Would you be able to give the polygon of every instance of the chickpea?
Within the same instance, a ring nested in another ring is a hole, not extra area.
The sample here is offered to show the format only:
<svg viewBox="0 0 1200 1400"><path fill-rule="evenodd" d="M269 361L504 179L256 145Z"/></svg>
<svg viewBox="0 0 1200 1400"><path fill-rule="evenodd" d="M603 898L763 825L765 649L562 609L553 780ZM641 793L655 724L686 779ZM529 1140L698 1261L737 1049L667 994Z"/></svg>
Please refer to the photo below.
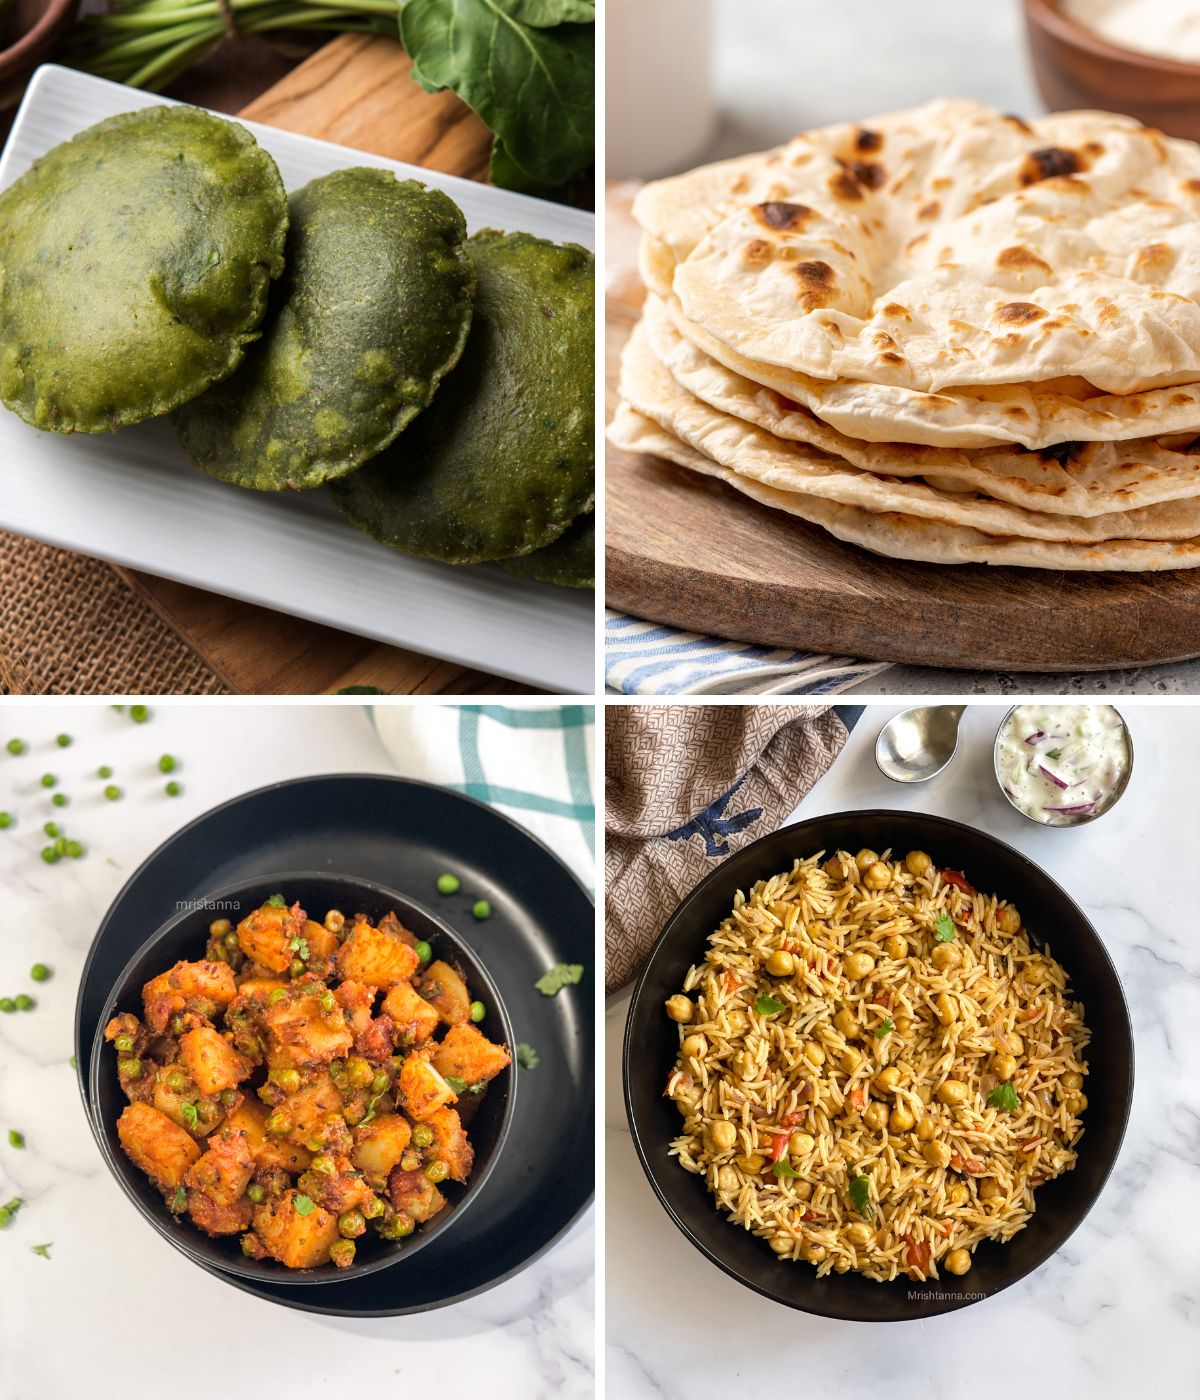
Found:
<svg viewBox="0 0 1200 1400"><path fill-rule="evenodd" d="M811 1183L805 1180L795 1180L792 1185L792 1190L798 1199L804 1201L808 1201L811 1197L813 1193L813 1188Z"/></svg>
<svg viewBox="0 0 1200 1400"><path fill-rule="evenodd" d="M936 1128L934 1122L931 1118L923 1118L916 1124L915 1133L919 1142L926 1143L931 1142L936 1134Z"/></svg>
<svg viewBox="0 0 1200 1400"><path fill-rule="evenodd" d="M957 1248L948 1252L943 1262L945 1269L949 1272L956 1275L964 1275L970 1270L972 1262L970 1253L967 1249Z"/></svg>
<svg viewBox="0 0 1200 1400"><path fill-rule="evenodd" d="M1088 1102L1087 1096L1081 1093L1069 1096L1065 1101L1065 1106L1068 1112L1073 1115L1077 1115L1082 1112L1087 1108Z"/></svg>
<svg viewBox="0 0 1200 1400"><path fill-rule="evenodd" d="M792 1252L795 1241L791 1235L780 1233L772 1236L769 1242L771 1249L778 1255L783 1256Z"/></svg>
<svg viewBox="0 0 1200 1400"><path fill-rule="evenodd" d="M846 1008L836 1013L833 1019L833 1025L847 1040L857 1038L860 1033L859 1025L853 1013Z"/></svg>
<svg viewBox="0 0 1200 1400"><path fill-rule="evenodd" d="M839 1064L842 1071L848 1074L854 1073L862 1063L862 1056L859 1051L852 1046L848 1046L841 1054Z"/></svg>
<svg viewBox="0 0 1200 1400"><path fill-rule="evenodd" d="M705 1036L701 1034L690 1034L683 1039L681 1046L681 1054L687 1058L698 1058L704 1055L707 1048L707 1041Z"/></svg>
<svg viewBox="0 0 1200 1400"><path fill-rule="evenodd" d="M951 1107L963 1104L967 1098L968 1090L964 1082L953 1079L947 1079L939 1087L937 1091L937 1097L941 1103Z"/></svg>
<svg viewBox="0 0 1200 1400"><path fill-rule="evenodd" d="M978 1183L978 1192L979 1198L984 1201L994 1199L1002 1195L1002 1189L997 1181L991 1178L987 1178Z"/></svg>
<svg viewBox="0 0 1200 1400"><path fill-rule="evenodd" d="M769 955L765 964L766 970L770 975L778 977L785 977L793 975L795 968L795 960L793 954L785 950L776 950Z"/></svg>
<svg viewBox="0 0 1200 1400"><path fill-rule="evenodd" d="M999 932L1010 935L1017 933L1022 925L1019 913L1013 906L1006 905L997 912L996 919L996 927Z"/></svg>
<svg viewBox="0 0 1200 1400"><path fill-rule="evenodd" d="M717 1175L717 1185L719 1190L726 1193L736 1191L739 1186L739 1177L733 1167L726 1165L719 1168Z"/></svg>
<svg viewBox="0 0 1200 1400"><path fill-rule="evenodd" d="M1017 1061L1009 1054L996 1054L992 1056L991 1065L993 1072L1001 1082L1011 1081L1017 1069Z"/></svg>
<svg viewBox="0 0 1200 1400"><path fill-rule="evenodd" d="M953 1001L947 993L943 992L937 995L935 999L935 1009L938 1021L944 1025L952 1025L957 1020L958 1012L957 1004Z"/></svg>
<svg viewBox="0 0 1200 1400"><path fill-rule="evenodd" d="M719 1153L732 1149L737 1140L738 1133L734 1124L724 1119L717 1119L709 1125L708 1130L709 1143L712 1150Z"/></svg>
<svg viewBox="0 0 1200 1400"><path fill-rule="evenodd" d="M905 858L904 864L909 873L918 878L924 876L932 866L932 860L925 852L918 850L908 852Z"/></svg>
<svg viewBox="0 0 1200 1400"><path fill-rule="evenodd" d="M877 853L867 848L861 848L854 858L860 872L864 872L871 866L879 862L879 857Z"/></svg>
<svg viewBox="0 0 1200 1400"><path fill-rule="evenodd" d="M951 944L942 943L935 946L930 955L930 961L937 970L943 972L953 967L959 962L960 956L958 949Z"/></svg>
<svg viewBox="0 0 1200 1400"><path fill-rule="evenodd" d="M801 1256L807 1262L817 1264L823 1261L827 1255L827 1250L825 1246L815 1241L808 1241L801 1247Z"/></svg>
<svg viewBox="0 0 1200 1400"><path fill-rule="evenodd" d="M746 1080L754 1078L757 1071L757 1062L753 1054L744 1050L736 1053L732 1058L731 1065L735 1074L739 1079Z"/></svg>
<svg viewBox="0 0 1200 1400"><path fill-rule="evenodd" d="M1082 1087L1083 1080L1081 1075L1075 1072L1067 1072L1062 1075L1060 1081L1060 1086L1063 1091L1068 1094L1077 1093Z"/></svg>
<svg viewBox="0 0 1200 1400"><path fill-rule="evenodd" d="M808 1132L798 1131L792 1133L789 1139L789 1151L792 1156L799 1157L807 1157L816 1147L815 1139Z"/></svg>
<svg viewBox="0 0 1200 1400"><path fill-rule="evenodd" d="M848 1243L857 1248L865 1247L870 1244L873 1236L870 1226L862 1222L854 1222L845 1229L845 1237Z"/></svg>
<svg viewBox="0 0 1200 1400"><path fill-rule="evenodd" d="M824 1064L826 1060L825 1050L817 1042L807 1042L803 1049L804 1058L813 1066L818 1068Z"/></svg>
<svg viewBox="0 0 1200 1400"><path fill-rule="evenodd" d="M881 862L876 862L868 867L863 873L863 885L870 890L879 891L886 889L891 881L891 872L888 866Z"/></svg>
<svg viewBox="0 0 1200 1400"><path fill-rule="evenodd" d="M897 1103L890 1112L888 1122L889 1130L893 1133L901 1133L909 1131L915 1126L915 1117L906 1104Z"/></svg>
<svg viewBox="0 0 1200 1400"><path fill-rule="evenodd" d="M747 1175L757 1175L761 1173L765 1164L765 1159L761 1154L755 1153L741 1156L734 1159L736 1165Z"/></svg>
<svg viewBox="0 0 1200 1400"><path fill-rule="evenodd" d="M874 1101L867 1106L863 1116L864 1122L871 1131L877 1132L881 1131L886 1127L888 1119L888 1111L886 1105L878 1101Z"/></svg>
<svg viewBox="0 0 1200 1400"><path fill-rule="evenodd" d="M875 1087L882 1093L892 1093L898 1086L901 1079L900 1070L894 1066L888 1066L880 1071L875 1077L874 1082Z"/></svg>
<svg viewBox="0 0 1200 1400"><path fill-rule="evenodd" d="M1018 1034L1014 1032L1010 1032L1007 1036L999 1037L1006 1045L1009 1052L1016 1056L1020 1056L1024 1050L1024 1042L1022 1037Z"/></svg>
<svg viewBox="0 0 1200 1400"><path fill-rule="evenodd" d="M908 943L906 938L898 934L891 934L884 940L884 950L888 957L897 960L905 958L908 953Z"/></svg>
<svg viewBox="0 0 1200 1400"><path fill-rule="evenodd" d="M948 1186L946 1193L946 1198L951 1205L961 1205L966 1204L969 1198L969 1190L965 1183L956 1180Z"/></svg>
<svg viewBox="0 0 1200 1400"><path fill-rule="evenodd" d="M935 1139L926 1143L922 1150L922 1154L927 1163L934 1168L944 1168L949 1165L952 1155L950 1149L943 1143Z"/></svg>
<svg viewBox="0 0 1200 1400"><path fill-rule="evenodd" d="M901 1015L895 1018L894 1025L894 1030L896 1034L903 1036L907 1035L911 1032L913 1023L910 1017Z"/></svg>
<svg viewBox="0 0 1200 1400"><path fill-rule="evenodd" d="M690 998L681 994L677 994L668 999L665 1004L666 1013L670 1019L682 1024L686 1024L692 1020L694 1013L694 1005Z"/></svg>
<svg viewBox="0 0 1200 1400"><path fill-rule="evenodd" d="M860 980L868 976L875 966L874 958L870 955L865 953L854 953L845 958L843 968L846 975L855 980Z"/></svg>
<svg viewBox="0 0 1200 1400"><path fill-rule="evenodd" d="M823 868L826 874L833 879L841 879L843 874L843 869L840 855L835 854L824 863Z"/></svg>
<svg viewBox="0 0 1200 1400"><path fill-rule="evenodd" d="M729 1033L732 1038L743 1035L748 1028L749 1023L746 1013L737 1009L728 1012L726 1019Z"/></svg>

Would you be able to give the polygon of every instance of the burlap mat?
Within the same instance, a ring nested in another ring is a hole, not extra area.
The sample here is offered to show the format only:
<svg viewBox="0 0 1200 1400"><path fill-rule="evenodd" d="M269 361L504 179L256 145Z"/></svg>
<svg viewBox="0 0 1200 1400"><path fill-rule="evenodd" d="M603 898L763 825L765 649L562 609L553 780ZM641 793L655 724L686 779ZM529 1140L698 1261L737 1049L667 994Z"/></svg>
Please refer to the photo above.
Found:
<svg viewBox="0 0 1200 1400"><path fill-rule="evenodd" d="M605 713L606 837L605 841L606 989L611 992L636 977L665 922L687 893L725 856L777 828L830 765L845 743L847 730L833 710L823 705L609 705Z"/></svg>
<svg viewBox="0 0 1200 1400"><path fill-rule="evenodd" d="M0 694L227 694L225 685L145 601L135 594L109 564L0 531Z"/></svg>

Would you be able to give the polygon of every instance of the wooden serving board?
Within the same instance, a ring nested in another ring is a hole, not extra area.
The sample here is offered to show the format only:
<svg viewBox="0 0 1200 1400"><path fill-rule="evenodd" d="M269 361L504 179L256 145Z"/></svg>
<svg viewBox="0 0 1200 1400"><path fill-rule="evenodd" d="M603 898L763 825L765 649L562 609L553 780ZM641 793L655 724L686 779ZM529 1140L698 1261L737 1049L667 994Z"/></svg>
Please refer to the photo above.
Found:
<svg viewBox="0 0 1200 1400"><path fill-rule="evenodd" d="M609 446L606 455L606 593L608 605L646 619L737 640L865 659L978 670L1093 671L1168 662L1200 656L1200 570L1152 574L1082 574L1025 569L919 564L887 559L835 540L825 532L753 502L733 488L653 458L625 454ZM639 314L643 291L636 272L636 230L629 211L632 187L609 187L606 247L608 417L615 410L619 352Z"/></svg>
<svg viewBox="0 0 1200 1400"><path fill-rule="evenodd" d="M123 577L185 639L234 692L252 694L325 694L350 685L372 685L387 693L530 693L526 686L132 570L119 569ZM333 40L239 112L245 118L439 171L484 180L492 140L484 124L451 93L425 94L410 77L411 63L397 41L347 34ZM189 92L189 100L205 102L204 94Z"/></svg>

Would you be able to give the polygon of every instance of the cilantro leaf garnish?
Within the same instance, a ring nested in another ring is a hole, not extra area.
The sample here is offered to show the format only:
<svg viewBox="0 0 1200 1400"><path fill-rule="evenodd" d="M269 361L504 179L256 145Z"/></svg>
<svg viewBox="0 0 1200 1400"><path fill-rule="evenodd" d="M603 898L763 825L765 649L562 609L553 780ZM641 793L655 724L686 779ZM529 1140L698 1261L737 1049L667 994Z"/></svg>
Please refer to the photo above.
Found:
<svg viewBox="0 0 1200 1400"><path fill-rule="evenodd" d="M772 1170L776 1177L783 1178L796 1178L800 1175L792 1166L788 1160L782 1159L773 1165Z"/></svg>
<svg viewBox="0 0 1200 1400"><path fill-rule="evenodd" d="M284 897L281 893L277 893L270 896L266 901L266 905L275 908L286 908L286 901Z"/></svg>
<svg viewBox="0 0 1200 1400"><path fill-rule="evenodd" d="M883 1038L893 1032L895 1028L892 1018L887 1017L875 1031L875 1038Z"/></svg>
<svg viewBox="0 0 1200 1400"><path fill-rule="evenodd" d="M47 1260L51 1258L49 1251L53 1242L46 1243L35 1245L31 1247L31 1252Z"/></svg>
<svg viewBox="0 0 1200 1400"><path fill-rule="evenodd" d="M766 994L760 994L754 1003L756 1012L765 1016L778 1014L785 1008L783 1003Z"/></svg>
<svg viewBox="0 0 1200 1400"><path fill-rule="evenodd" d="M1056 760L1061 758L1062 750L1057 747L1047 751L1047 756Z"/></svg>
<svg viewBox="0 0 1200 1400"><path fill-rule="evenodd" d="M859 1214L869 1218L873 1213L873 1209L870 1199L870 1187L869 1178L862 1173L851 1178L849 1185L849 1193L854 1207Z"/></svg>
<svg viewBox="0 0 1200 1400"><path fill-rule="evenodd" d="M290 940L286 946L288 950L297 952L301 960L307 961L309 958L309 946L306 939L297 935Z"/></svg>
<svg viewBox="0 0 1200 1400"><path fill-rule="evenodd" d="M988 1092L987 1101L989 1105L1008 1112L1017 1112L1020 1106L1020 1098L1011 1082L1006 1082L997 1085Z"/></svg>
<svg viewBox="0 0 1200 1400"><path fill-rule="evenodd" d="M315 1204L311 1198L305 1194L297 1194L294 1200L294 1204L297 1215L306 1216L312 1212L315 1208Z"/></svg>
<svg viewBox="0 0 1200 1400"><path fill-rule="evenodd" d="M444 1078L456 1094L462 1094L466 1088L466 1080L457 1077L448 1075Z"/></svg>
<svg viewBox="0 0 1200 1400"><path fill-rule="evenodd" d="M935 940L940 943L952 941L956 938L957 932L956 926L948 914L943 913L938 915L934 922Z"/></svg>
<svg viewBox="0 0 1200 1400"><path fill-rule="evenodd" d="M189 1127L193 1132L197 1129L199 1116L197 1106L193 1103L184 1103L180 1105L180 1112L185 1119Z"/></svg>
<svg viewBox="0 0 1200 1400"><path fill-rule="evenodd" d="M535 1049L531 1045L521 1042L515 1048L515 1055L519 1068L523 1070L532 1070L537 1068L540 1063L540 1057Z"/></svg>
<svg viewBox="0 0 1200 1400"><path fill-rule="evenodd" d="M534 982L535 988L545 996L554 996L565 986L578 984L581 980L585 969L583 965L558 963Z"/></svg>
<svg viewBox="0 0 1200 1400"><path fill-rule="evenodd" d="M187 1206L188 1198L186 1189L182 1185L177 1187L172 1197L169 1208L175 1214L181 1213Z"/></svg>

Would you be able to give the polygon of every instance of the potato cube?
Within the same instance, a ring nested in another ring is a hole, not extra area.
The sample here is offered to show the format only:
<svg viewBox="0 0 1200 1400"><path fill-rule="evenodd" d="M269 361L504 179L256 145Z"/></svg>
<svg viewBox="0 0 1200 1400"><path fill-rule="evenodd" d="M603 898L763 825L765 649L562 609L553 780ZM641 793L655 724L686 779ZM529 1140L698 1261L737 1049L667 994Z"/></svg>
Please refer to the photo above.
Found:
<svg viewBox="0 0 1200 1400"><path fill-rule="evenodd" d="M382 1114L370 1122L355 1129L353 1135L355 1145L352 1155L353 1165L364 1173L370 1183L383 1186L391 1170L400 1160L409 1145L412 1129L406 1118L399 1114Z"/></svg>
<svg viewBox="0 0 1200 1400"><path fill-rule="evenodd" d="M419 1121L427 1117L441 1107L457 1101L457 1095L438 1070L415 1051L406 1058L401 1068L396 1087L398 1102L412 1118Z"/></svg>
<svg viewBox="0 0 1200 1400"><path fill-rule="evenodd" d="M448 1203L435 1184L429 1181L423 1170L406 1171L397 1166L389 1176L388 1191L394 1209L405 1214L417 1223L422 1223L428 1220Z"/></svg>
<svg viewBox="0 0 1200 1400"><path fill-rule="evenodd" d="M237 1051L228 1038L211 1027L205 1026L186 1032L179 1040L180 1060L202 1094L211 1095L236 1086L251 1074L254 1065Z"/></svg>
<svg viewBox="0 0 1200 1400"><path fill-rule="evenodd" d="M151 1105L131 1102L123 1111L117 1123L119 1141L129 1158L163 1190L173 1190L181 1185L186 1171L201 1155L200 1148L189 1134Z"/></svg>
<svg viewBox="0 0 1200 1400"><path fill-rule="evenodd" d="M194 1225L209 1235L220 1236L240 1233L250 1225L254 1205L244 1196L226 1205L216 1201L206 1191L194 1189L188 1191L187 1209Z"/></svg>
<svg viewBox="0 0 1200 1400"><path fill-rule="evenodd" d="M414 948L398 937L375 928L365 921L358 921L339 949L335 959L338 975L344 980L358 981L375 988L386 989L409 978L420 963Z"/></svg>
<svg viewBox="0 0 1200 1400"><path fill-rule="evenodd" d="M253 1228L269 1254L290 1268L313 1268L328 1261L330 1248L339 1237L337 1217L292 1188L279 1197L268 1198L255 1209L253 1215Z"/></svg>
<svg viewBox="0 0 1200 1400"><path fill-rule="evenodd" d="M277 1046L284 1049L296 1065L324 1062L346 1055L353 1049L353 1039L341 1008L331 999L332 1010L326 1012L322 997L332 997L330 993L322 991L280 1001L268 1007L264 1015L264 1021Z"/></svg>
<svg viewBox="0 0 1200 1400"><path fill-rule="evenodd" d="M310 919L304 925L302 936L307 944L309 952L308 961L325 961L332 957L340 944L337 935L327 929L323 925Z"/></svg>
<svg viewBox="0 0 1200 1400"><path fill-rule="evenodd" d="M211 1018L230 1004L237 990L232 971L226 963L202 961L189 963L180 960L174 967L144 985L143 994L146 1023L155 1035L163 1034L174 1015L189 1011Z"/></svg>
<svg viewBox="0 0 1200 1400"><path fill-rule="evenodd" d="M437 1157L447 1164L450 1179L460 1182L466 1182L473 1164L474 1153L457 1112L453 1108L443 1107L429 1115L425 1121L428 1127L433 1131Z"/></svg>
<svg viewBox="0 0 1200 1400"><path fill-rule="evenodd" d="M277 1168L294 1173L306 1170L311 1163L312 1155L305 1147L289 1143L283 1138L267 1134L264 1126L270 1111L256 1097L246 1096L226 1117L223 1127L244 1133L256 1166L267 1168Z"/></svg>
<svg viewBox="0 0 1200 1400"><path fill-rule="evenodd" d="M334 1115L341 1116L344 1107L342 1097L327 1072L323 1072L310 1083L284 1099L276 1110L287 1119L289 1126L285 1136L290 1143L306 1144L311 1140L322 1140L327 1119Z"/></svg>
<svg viewBox="0 0 1200 1400"><path fill-rule="evenodd" d="M294 942L303 936L306 915L298 904L288 908L266 904L250 914L238 924L237 931L239 946L252 961L269 970L278 973L287 971L295 955Z"/></svg>
<svg viewBox="0 0 1200 1400"><path fill-rule="evenodd" d="M207 1194L216 1205L227 1206L234 1204L243 1195L253 1173L254 1163L250 1145L244 1133L227 1130L210 1138L207 1151L189 1168L184 1178L184 1184L190 1189L194 1188Z"/></svg>
<svg viewBox="0 0 1200 1400"><path fill-rule="evenodd" d="M465 982L456 970L444 961L435 960L428 965L420 979L419 989L423 998L435 1007L442 1019L448 1025L453 1026L469 1021L471 998Z"/></svg>
<svg viewBox="0 0 1200 1400"><path fill-rule="evenodd" d="M382 1004L383 1012L392 1020L394 1028L403 1043L418 1043L429 1038L440 1023L437 1010L420 996L409 982L395 984L388 992Z"/></svg>
<svg viewBox="0 0 1200 1400"><path fill-rule="evenodd" d="M474 1025L464 1024L452 1027L434 1052L433 1063L442 1075L470 1084L489 1081L511 1063L511 1057L506 1047L490 1042Z"/></svg>

